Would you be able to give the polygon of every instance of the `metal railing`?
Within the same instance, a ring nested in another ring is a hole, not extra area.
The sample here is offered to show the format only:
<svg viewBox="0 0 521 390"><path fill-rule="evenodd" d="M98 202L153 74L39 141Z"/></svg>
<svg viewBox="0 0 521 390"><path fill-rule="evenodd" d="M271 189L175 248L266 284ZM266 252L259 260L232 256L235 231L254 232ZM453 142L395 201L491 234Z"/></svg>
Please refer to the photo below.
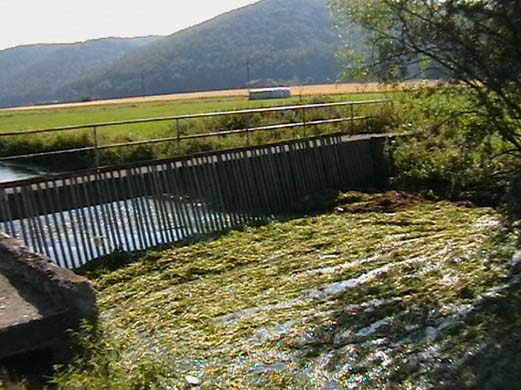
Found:
<svg viewBox="0 0 521 390"><path fill-rule="evenodd" d="M372 134L347 136L343 133L328 134L318 137L309 137L267 144L188 155L167 159L87 170L0 184L0 231L23 240L33 251L45 254L59 265L68 268L76 268L94 259L115 253L140 251L159 246L225 231L252 223L271 220L273 216L295 211L293 206L306 195L315 194L328 189L355 188L376 188L387 179L386 134Z"/></svg>
<svg viewBox="0 0 521 390"><path fill-rule="evenodd" d="M231 135L246 134L246 141L249 145L248 134L255 132L297 128L301 127L305 129L309 126L315 126L350 122L350 132L354 134L355 122L372 118L372 116L364 115L354 116L354 106L391 103L390 99L372 99L374 100L348 101L326 103L306 104L226 111L148 118L119 121L102 122L46 128L4 132L0 133L0 141L6 137L18 137L49 133L59 133L85 129L91 129L93 141L93 145L76 148L63 149L51 151L4 156L0 157L0 162L18 161L50 156L84 152L95 152L95 166L98 167L100 163L100 151L117 148L172 142L180 143L185 140L201 139ZM227 130L211 130L205 133L191 134L183 134L180 124L181 120L197 119L235 115L264 114L284 111L300 112L301 122L281 123L261 126L249 127ZM165 122L170 121L175 122L175 135L170 137L158 138L120 143L100 144L99 130L108 127L159 122ZM349 107L349 116L336 118L307 120L307 113L311 110L334 107Z"/></svg>

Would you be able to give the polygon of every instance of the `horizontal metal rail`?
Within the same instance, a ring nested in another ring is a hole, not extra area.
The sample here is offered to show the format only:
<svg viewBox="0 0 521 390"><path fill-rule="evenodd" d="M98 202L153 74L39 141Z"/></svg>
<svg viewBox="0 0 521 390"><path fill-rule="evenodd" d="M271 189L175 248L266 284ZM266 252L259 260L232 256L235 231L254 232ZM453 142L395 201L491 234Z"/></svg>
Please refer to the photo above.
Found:
<svg viewBox="0 0 521 390"><path fill-rule="evenodd" d="M67 131L98 127L116 126L130 124L136 124L187 119L193 119L211 117L215 117L231 115L240 115L258 113L264 113L286 111L292 111L306 109L310 109L345 106L390 103L391 99L372 99L374 100L351 101L297 105L238 110L232 111L225 111L194 114L148 118L120 121L116 121L93 123L40 129L5 132L0 133L0 137L30 135L53 132Z"/></svg>
<svg viewBox="0 0 521 390"><path fill-rule="evenodd" d="M53 156L57 155L77 153L83 152L94 151L100 148L93 146L84 147L71 149L42 152L21 155L9 156L0 158L0 162L16 161L21 160L34 158L41 157Z"/></svg>
<svg viewBox="0 0 521 390"><path fill-rule="evenodd" d="M86 152L98 150L105 150L126 147L154 144L194 139L202 139L206 138L248 133L260 131L268 131L301 127L315 125L331 124L369 119L369 116L358 116L351 118L351 117L322 120L317 120L306 122L298 122L263 126L241 129L220 131L205 133L195 134L177 137L170 137L140 141L134 141L97 146L92 146L63 150L27 154L5 157L1 157L0 161L14 161L55 155L75 153Z"/></svg>
<svg viewBox="0 0 521 390"><path fill-rule="evenodd" d="M269 131L347 122L351 122L351 133L354 128L354 122L369 119L369 116L354 116L353 106L359 105L382 104L392 102L388 99L374 99L372 100L350 101L281 106L230 111L225 111L161 117L119 121L104 122L30 130L15 131L0 133L0 139L3 137L22 136L55 132L62 132L83 129L92 131L93 145L67 149L40 152L0 157L0 162L7 162L32 159L36 158L77 153L94 152L95 167L99 167L100 151L124 147L131 147L164 143L176 141L180 142L184 140L203 139L213 137L220 137L230 135L247 134L260 131ZM190 119L259 113L281 112L283 111L296 111L302 113L302 121L298 122L273 124L261 126L227 130L215 130L204 133L182 135L179 126L179 120ZM176 121L176 136L169 137L109 144L103 145L99 143L98 128L103 127L156 122L161 121ZM346 106L351 108L349 117L312 120L306 121L306 110L334 107Z"/></svg>
<svg viewBox="0 0 521 390"><path fill-rule="evenodd" d="M181 140L186 139L191 139L206 138L216 136L221 136L245 133L251 132L276 130L285 129L308 126L309 125L317 125L339 123L349 121L356 121L370 118L367 116L359 116L357 117L341 118L322 120L317 120L306 122L297 122L282 124L268 125L264 126L240 129L215 132L211 133L197 134L189 135L180 137Z"/></svg>

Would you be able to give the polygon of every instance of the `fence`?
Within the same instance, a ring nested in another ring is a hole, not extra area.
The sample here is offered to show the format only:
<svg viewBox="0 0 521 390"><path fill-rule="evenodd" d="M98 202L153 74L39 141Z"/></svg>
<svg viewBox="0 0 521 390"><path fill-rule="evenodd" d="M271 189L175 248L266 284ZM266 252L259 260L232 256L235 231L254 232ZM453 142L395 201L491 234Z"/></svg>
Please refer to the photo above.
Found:
<svg viewBox="0 0 521 390"><path fill-rule="evenodd" d="M271 112L291 109L300 110L304 115L308 109L341 105L350 106L350 116L346 117L309 121L289 123L225 131L227 134L240 133L332 123L350 122L350 129L338 133L307 137L264 145L250 146L110 167L101 167L59 175L0 184L0 230L23 240L32 250L46 255L62 267L76 268L93 259L116 252L138 251L208 233L222 231L257 221L268 220L272 215L287 212L301 197L328 189L339 189L372 187L381 184L387 178L387 162L385 152L386 134L350 135L355 121L368 118L353 116L353 107L357 104L383 103L387 100L358 102L347 102L281 107L157 118L26 131L24 135L58 131L64 131L91 126L97 138L97 127L156 121L163 121L236 114ZM178 130L176 137L144 141L143 143L155 143L216 136L222 136L224 132L183 135ZM95 145L87 150L98 150L129 145ZM23 160L38 155L34 153L17 157ZM51 153L72 153L77 150L64 150Z"/></svg>
<svg viewBox="0 0 521 390"><path fill-rule="evenodd" d="M94 152L94 167L100 167L100 151L118 148L174 142L181 143L182 141L245 134L247 146L249 142L248 135L256 132L303 128L306 137L306 128L313 126L319 126L329 124L349 123L349 132L354 133L355 122L367 120L373 116L363 115L355 116L355 106L379 105L392 102L387 99L376 99L374 100L350 101L282 106L262 108L183 115L95 123L28 130L12 131L0 133L0 141L7 137L22 137L41 134L70 132L76 130L91 129L92 137L92 144L83 147L33 153L20 154L0 157L0 162L18 161L50 156L86 152ZM279 123L261 126L227 130L216 130L205 133L191 134L183 134L180 122L187 120L238 115L265 114L285 111L299 112L301 120L297 122L285 123ZM100 131L104 128L156 122L174 122L175 136L119 143L101 144L100 139ZM349 111L349 116L336 118L313 120L307 119L310 111L325 108L332 108L334 107L347 107Z"/></svg>
<svg viewBox="0 0 521 390"><path fill-rule="evenodd" d="M220 231L268 218L272 214L287 211L294 202L307 194L318 192L327 188L350 188L376 185L385 179L386 171L384 149L384 136L349 136L339 134L315 137L269 145L243 148L120 167L106 168L47 178L0 184L0 225L6 233L20 238L34 250L47 255L62 267L75 268L95 258L118 251L135 251L181 240L201 234Z"/></svg>

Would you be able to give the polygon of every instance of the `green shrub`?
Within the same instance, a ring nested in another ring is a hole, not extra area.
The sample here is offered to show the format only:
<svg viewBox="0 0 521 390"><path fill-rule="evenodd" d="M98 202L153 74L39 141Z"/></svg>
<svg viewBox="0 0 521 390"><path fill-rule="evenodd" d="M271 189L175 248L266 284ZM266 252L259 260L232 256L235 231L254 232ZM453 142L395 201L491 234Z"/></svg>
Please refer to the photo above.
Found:
<svg viewBox="0 0 521 390"><path fill-rule="evenodd" d="M444 196L459 198L489 198L490 205L500 198L511 203L517 200L514 195L503 196L507 191L512 194L516 191L515 167L519 165L519 156L509 153L506 143L497 136L491 135L486 119L473 110L467 91L459 89L446 89L440 90L427 89L399 95L396 104L397 121L401 123L400 130L408 135L393 142L391 146L395 176L393 183L404 188L426 189L433 190Z"/></svg>

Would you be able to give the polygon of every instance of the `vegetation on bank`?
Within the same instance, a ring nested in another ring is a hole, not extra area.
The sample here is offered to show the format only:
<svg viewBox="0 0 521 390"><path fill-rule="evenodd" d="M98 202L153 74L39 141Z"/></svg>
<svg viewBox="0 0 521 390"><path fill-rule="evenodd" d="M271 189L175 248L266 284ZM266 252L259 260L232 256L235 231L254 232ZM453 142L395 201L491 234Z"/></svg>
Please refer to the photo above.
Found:
<svg viewBox="0 0 521 390"><path fill-rule="evenodd" d="M391 149L395 172L394 185L400 188L432 190L450 198L469 199L485 205L493 205L507 200L517 213L521 210L516 204L521 197L521 184L519 161L499 134L488 130L492 125L473 113L472 92L463 88L431 87L416 90L375 94L331 95L266 101L249 101L244 98L210 99L74 108L54 110L33 110L25 112L8 111L0 112L0 128L4 131L42 127L66 126L81 123L111 121L272 106L331 101L387 98L392 99L392 105L356 107L355 115L375 115L376 119L370 122L358 122L355 132L387 131L408 134L394 141ZM349 124L252 133L247 137L243 135L223 136L204 139L114 149L101 152L101 164L115 164L269 142L346 129ZM25 137L9 137L0 144L0 155L36 152L93 145L92 129L52 135ZM300 112L282 112L263 116L257 114L179 121L179 128L183 135L277 123L289 123L303 120ZM178 128L175 122L163 122L110 127L98 129L101 144L117 143L175 136ZM52 169L59 169L65 164L70 168L93 167L95 157L92 152L41 159L35 161ZM325 110L309 110L306 114L308 120L350 115L349 109L329 109Z"/></svg>
<svg viewBox="0 0 521 390"><path fill-rule="evenodd" d="M428 89L393 94L393 111L386 114L387 129L408 134L389 145L395 173L391 185L412 191L420 190L424 197L397 193L373 194L345 193L334 200L316 197L305 201L323 212L253 227L145 256L131 263L124 255L118 267L101 265L87 273L100 293L101 317L98 329L86 328L74 336L82 348L72 364L60 368L51 380L58 389L186 389L193 384L202 389L234 388L297 389L349 388L430 389L510 388L521 385L518 367L521 363L517 345L521 342L519 280L519 223L490 208L476 207L474 203L497 206L500 200L513 199L511 211L520 203L516 186L517 162L498 136L484 136L472 115L461 115L471 104L465 89ZM439 198L460 200L453 204Z"/></svg>
<svg viewBox="0 0 521 390"><path fill-rule="evenodd" d="M362 100L383 98L385 94L355 94L349 95L298 97L260 101L250 101L245 98L208 99L138 104L128 104L48 110L12 111L0 112L0 132L127 120L235 110L322 102ZM302 110L261 114L234 115L197 119L158 122L123 125L98 128L98 145L148 140L158 138L176 137L178 129L182 135L196 134L282 123L303 122ZM308 126L304 128L257 132L246 135L232 135L168 143L118 148L102 151L100 156L102 165L116 164L168 157L183 154L270 142L342 130L351 125L345 124L318 126ZM93 146L94 140L92 128L71 131L47 133L28 137L15 136L3 138L0 144L0 156L5 156ZM95 162L94 152L77 153L33 159L32 163L57 169L66 165L69 169L92 167ZM356 131L379 131L389 120L391 105L356 106L354 115L375 115L375 120L356 123ZM305 114L305 121L351 116L349 107L320 109L308 109Z"/></svg>
<svg viewBox="0 0 521 390"><path fill-rule="evenodd" d="M521 385L518 367L521 357L517 348L520 338L519 254L514 257L519 231L505 227L502 216L491 209L425 199L403 193L391 192L382 194L343 193L331 203L329 212L253 227L157 253L151 253L136 262L112 270L100 268L88 274L99 292L101 315L98 329L85 329L77 335L83 350L72 365L61 368L52 381L59 389L184 389L195 383L200 389L319 389L340 387L348 389L512 388Z"/></svg>
<svg viewBox="0 0 521 390"><path fill-rule="evenodd" d="M521 163L516 153L512 153L511 146L493 129L495 125L473 111L472 91L463 88L449 89L439 89L428 88L404 94L397 104L396 123L409 136L397 139L391 149L395 172L392 184L401 189L431 191L448 199L469 200L481 205L491 206L506 205L511 213L521 216Z"/></svg>
<svg viewBox="0 0 521 390"><path fill-rule="evenodd" d="M434 71L441 79L453 81L459 88L451 91L447 106L441 109L435 100L434 109L424 106L424 112L430 116L439 114L426 131L414 133L418 142L410 142L412 150L407 153L413 160L413 174L432 187L449 180L450 186L457 189L462 185L487 191L496 186L499 192L506 191L510 199L520 199L521 123L521 56L519 52L519 30L517 26L521 20L521 5L515 2L499 2L495 0L467 0L442 2L417 0L356 0L348 1L332 0L330 4L339 30L345 37L362 32L365 46L357 47L349 45L349 37L340 53L347 59L344 73L352 77L363 76L380 80L400 80L410 74L411 69L417 69L419 75ZM442 175L429 177L431 172ZM405 116L413 112L404 109ZM364 49L371 46L371 52Z"/></svg>

